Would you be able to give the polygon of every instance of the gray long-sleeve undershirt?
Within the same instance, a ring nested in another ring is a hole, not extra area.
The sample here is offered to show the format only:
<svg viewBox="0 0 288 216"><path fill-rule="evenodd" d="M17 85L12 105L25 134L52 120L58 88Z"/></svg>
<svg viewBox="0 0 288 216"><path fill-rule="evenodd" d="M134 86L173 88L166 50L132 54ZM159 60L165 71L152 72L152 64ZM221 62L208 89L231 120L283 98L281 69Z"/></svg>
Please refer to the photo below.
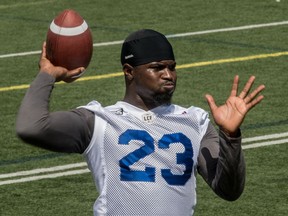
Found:
<svg viewBox="0 0 288 216"><path fill-rule="evenodd" d="M46 73L40 72L32 83L25 96L20 107L16 124L16 133L22 140L33 145L50 150L59 152L76 153L83 153L89 144L93 134L94 120L94 113L84 108L76 109L69 111L49 112L49 99L55 83L55 79ZM210 122L206 133L201 142L200 151L197 168L199 173L216 194L225 199L231 201L238 199L243 192L245 180L245 163L243 153L241 147L241 135L239 130L239 137L235 138L227 137L220 129L219 135L214 127Z"/></svg>

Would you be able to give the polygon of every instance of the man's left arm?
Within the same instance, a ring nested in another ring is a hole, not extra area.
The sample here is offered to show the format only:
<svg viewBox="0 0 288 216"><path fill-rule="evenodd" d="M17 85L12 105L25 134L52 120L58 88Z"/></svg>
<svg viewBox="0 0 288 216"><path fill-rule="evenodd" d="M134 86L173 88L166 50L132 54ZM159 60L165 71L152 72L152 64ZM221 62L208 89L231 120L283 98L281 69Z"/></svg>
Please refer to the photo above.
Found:
<svg viewBox="0 0 288 216"><path fill-rule="evenodd" d="M201 143L199 156L198 159L198 172L217 195L224 199L229 201L233 201L239 198L242 193L244 189L245 181L245 164L243 152L241 146L241 133L239 129L238 136L234 138L228 137L225 133L220 130L219 135L213 125L210 122L206 132L203 138Z"/></svg>

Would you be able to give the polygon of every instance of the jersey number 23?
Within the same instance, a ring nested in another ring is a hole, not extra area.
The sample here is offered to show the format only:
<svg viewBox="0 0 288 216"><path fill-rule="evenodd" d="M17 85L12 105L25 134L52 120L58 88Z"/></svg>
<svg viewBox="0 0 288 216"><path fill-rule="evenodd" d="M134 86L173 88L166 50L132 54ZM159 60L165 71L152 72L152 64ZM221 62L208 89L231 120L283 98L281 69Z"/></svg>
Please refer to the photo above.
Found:
<svg viewBox="0 0 288 216"><path fill-rule="evenodd" d="M118 144L123 145L129 145L129 141L135 140L142 141L144 145L123 157L119 162L120 168L120 181L136 181L155 182L155 167L145 167L145 171L139 170L131 170L130 166L153 153L155 150L154 141L151 135L147 131L141 130L133 130L129 129L120 135ZM164 134L158 142L158 149L168 149L170 145L177 144L181 143L184 147L184 152L176 154L176 164L180 164L185 166L185 169L182 175L178 175L173 174L169 168L165 169L161 169L161 175L169 185L178 185L182 186L188 181L191 176L193 164L193 150L191 141L188 137L181 133Z"/></svg>

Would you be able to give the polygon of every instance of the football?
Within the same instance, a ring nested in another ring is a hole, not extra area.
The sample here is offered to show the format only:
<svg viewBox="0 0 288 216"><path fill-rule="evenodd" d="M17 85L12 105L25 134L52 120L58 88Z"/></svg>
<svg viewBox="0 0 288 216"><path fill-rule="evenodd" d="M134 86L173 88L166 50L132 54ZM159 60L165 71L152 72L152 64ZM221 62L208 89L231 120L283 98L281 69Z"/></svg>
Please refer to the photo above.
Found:
<svg viewBox="0 0 288 216"><path fill-rule="evenodd" d="M87 68L91 60L93 52L93 42L91 30L85 20L75 10L67 9L62 11L58 16L54 18L50 25L49 29L47 33L46 42L46 57L56 66L61 66L71 70L79 67L83 67Z"/></svg>

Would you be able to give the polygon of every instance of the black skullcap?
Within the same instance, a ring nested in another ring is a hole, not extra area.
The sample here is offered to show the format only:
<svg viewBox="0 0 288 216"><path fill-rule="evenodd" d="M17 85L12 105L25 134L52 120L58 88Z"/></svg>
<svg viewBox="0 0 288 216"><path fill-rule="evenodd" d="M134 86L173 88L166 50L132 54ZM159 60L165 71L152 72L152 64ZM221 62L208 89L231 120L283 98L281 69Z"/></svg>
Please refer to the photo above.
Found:
<svg viewBox="0 0 288 216"><path fill-rule="evenodd" d="M122 46L121 57L121 62L123 66L126 62L132 66L136 66L149 63L149 62L167 60L175 60L172 46L164 35L156 31L149 29L144 29L131 33L125 40Z"/></svg>

